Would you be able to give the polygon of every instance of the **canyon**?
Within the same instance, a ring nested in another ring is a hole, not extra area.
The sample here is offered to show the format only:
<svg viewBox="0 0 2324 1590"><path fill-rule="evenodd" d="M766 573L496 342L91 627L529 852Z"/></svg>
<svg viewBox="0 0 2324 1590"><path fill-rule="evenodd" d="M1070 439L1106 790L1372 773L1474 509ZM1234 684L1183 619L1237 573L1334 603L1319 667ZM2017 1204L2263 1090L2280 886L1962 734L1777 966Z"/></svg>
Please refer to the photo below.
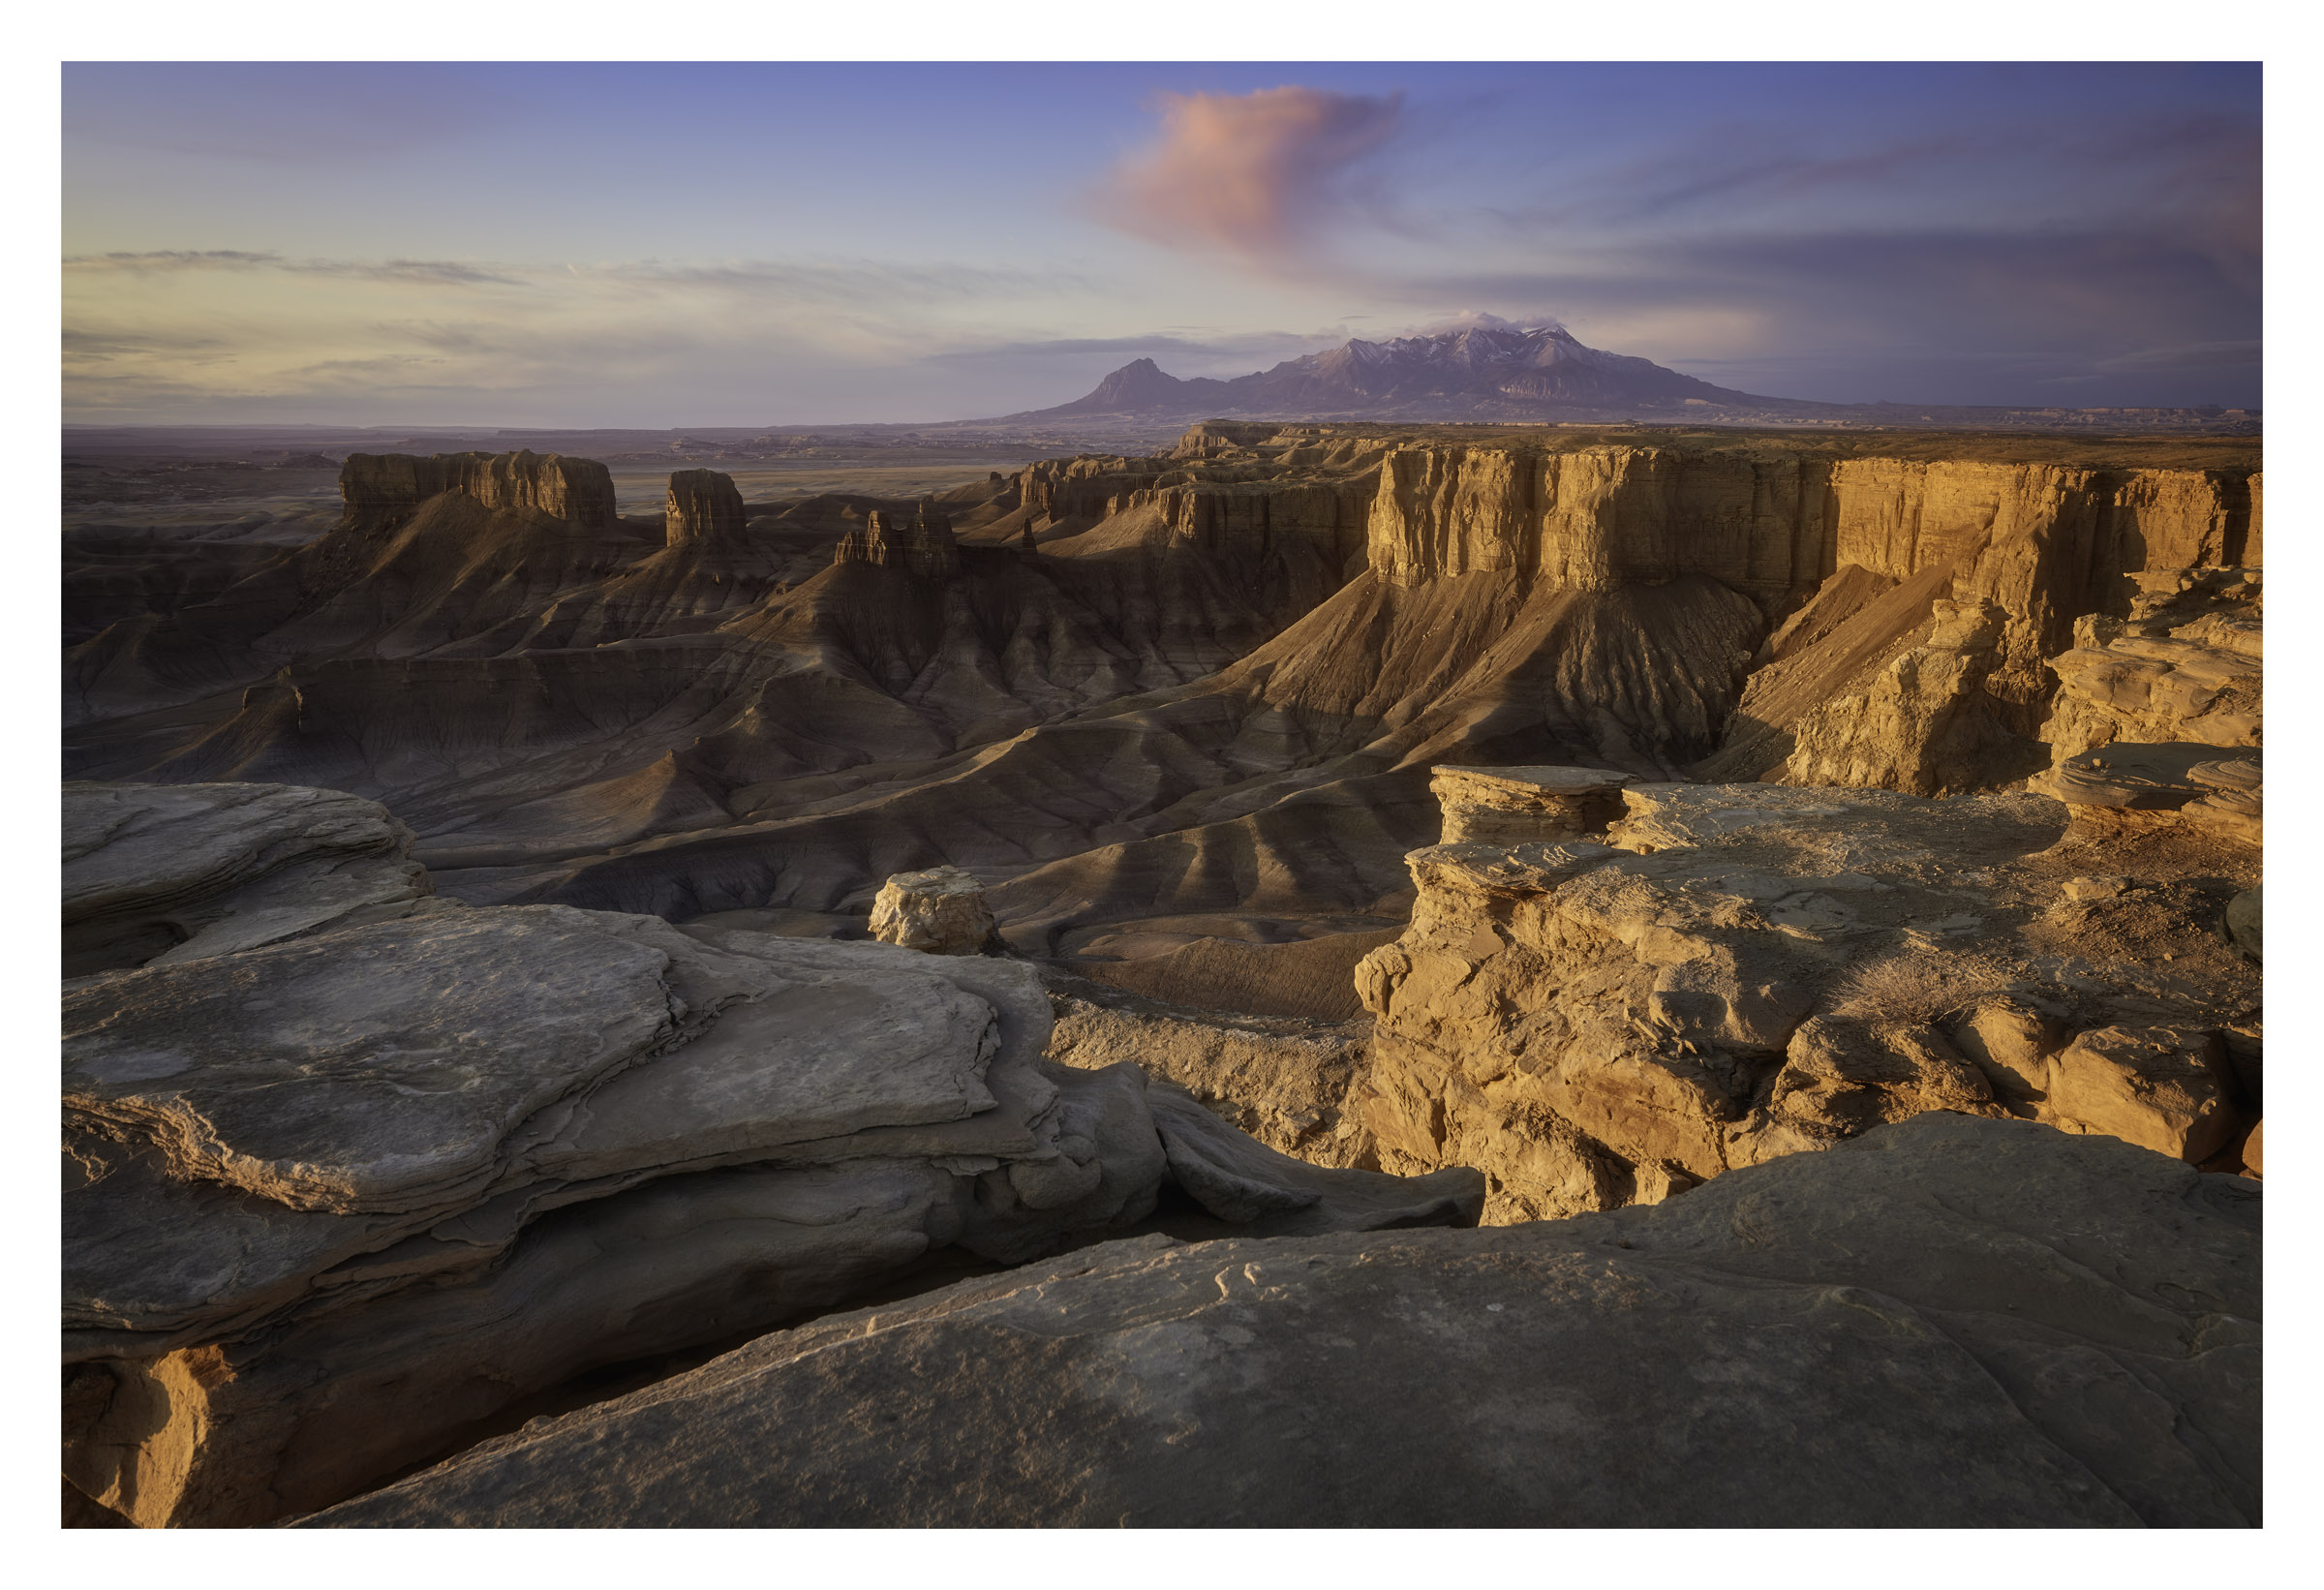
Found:
<svg viewBox="0 0 2324 1590"><path fill-rule="evenodd" d="M66 1512L78 1523L541 1524L2258 1522L2262 480L2256 437L1217 420L1155 451L1046 458L909 498L838 492L753 502L721 471L676 470L657 517L627 511L603 461L534 451L347 456L335 523L276 544L177 530L68 536L65 686ZM1705 1436L1647 1484L1619 1386ZM967 1460L987 1441L1023 1455L1022 1484L1000 1499ZM1714 1408L1683 1391L1711 1359L1758 1390ZM1488 1462L1461 1430L1568 1430ZM2095 1291L2052 1245L2067 1235L2129 1281ZM2107 1425L2068 1379L2141 1410ZM1770 1481L1776 1429L1812 1483ZM1855 1468L1865 1427L1894 1461Z"/></svg>

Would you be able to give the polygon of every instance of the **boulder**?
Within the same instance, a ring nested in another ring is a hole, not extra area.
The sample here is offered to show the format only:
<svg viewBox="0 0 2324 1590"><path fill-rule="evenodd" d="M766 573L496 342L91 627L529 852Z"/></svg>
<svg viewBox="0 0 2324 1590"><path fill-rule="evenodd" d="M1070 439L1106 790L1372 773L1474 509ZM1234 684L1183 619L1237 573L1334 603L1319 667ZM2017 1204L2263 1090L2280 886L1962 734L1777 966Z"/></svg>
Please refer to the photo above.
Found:
<svg viewBox="0 0 2324 1590"><path fill-rule="evenodd" d="M2262 957L2262 887L2255 886L2235 896L2228 903L2224 918L2225 929L2233 941L2256 960Z"/></svg>
<svg viewBox="0 0 2324 1590"><path fill-rule="evenodd" d="M983 884L963 869L947 866L890 876L874 900L870 930L877 940L939 956L976 956L997 943L994 918L986 903Z"/></svg>
<svg viewBox="0 0 2324 1590"><path fill-rule="evenodd" d="M2188 1162L2208 1159L2234 1136L2238 1120L2227 1097L2228 1082L2225 1055L2217 1033L2162 1027L2113 1026L2082 1033L2050 1060L2045 1116L2067 1131L2108 1134Z"/></svg>
<svg viewBox="0 0 2324 1590"><path fill-rule="evenodd" d="M681 1376L488 1442L446 1463L302 1520L301 1527L1015 1527L1073 1525L1300 1527L1870 1527L2248 1526L2260 1523L2260 1188L2105 1139L2074 1139L2023 1123L1926 1114L1821 1153L1744 1171L1649 1208L1516 1227L1181 1242L1150 1236L766 1336Z"/></svg>

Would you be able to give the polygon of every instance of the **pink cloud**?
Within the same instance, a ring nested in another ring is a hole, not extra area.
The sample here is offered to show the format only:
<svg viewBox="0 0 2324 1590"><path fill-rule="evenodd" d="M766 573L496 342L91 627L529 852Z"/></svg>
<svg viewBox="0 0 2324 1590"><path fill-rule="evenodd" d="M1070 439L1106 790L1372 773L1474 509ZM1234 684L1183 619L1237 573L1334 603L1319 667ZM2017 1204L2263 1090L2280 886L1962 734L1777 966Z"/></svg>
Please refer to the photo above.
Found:
<svg viewBox="0 0 2324 1590"><path fill-rule="evenodd" d="M1169 246L1217 249L1257 263L1279 263L1297 253L1305 236L1341 203L1336 183L1351 165L1393 136L1400 122L1401 93L1376 98L1285 85L1243 95L1163 95L1161 136L1154 145L1116 168L1096 199L1101 218L1120 229Z"/></svg>

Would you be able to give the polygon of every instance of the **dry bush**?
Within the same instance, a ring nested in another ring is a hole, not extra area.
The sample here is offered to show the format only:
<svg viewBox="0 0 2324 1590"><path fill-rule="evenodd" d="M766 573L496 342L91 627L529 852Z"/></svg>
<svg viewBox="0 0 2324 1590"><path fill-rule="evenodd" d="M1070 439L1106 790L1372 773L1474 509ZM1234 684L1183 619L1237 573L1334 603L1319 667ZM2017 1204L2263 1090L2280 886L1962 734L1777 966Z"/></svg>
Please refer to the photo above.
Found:
<svg viewBox="0 0 2324 1590"><path fill-rule="evenodd" d="M1934 1023L1968 1010L1986 997L2004 991L2011 984L2011 968L1995 958L1979 954L1935 950L1911 950L1851 969L1834 984L1833 1016L1907 1025Z"/></svg>

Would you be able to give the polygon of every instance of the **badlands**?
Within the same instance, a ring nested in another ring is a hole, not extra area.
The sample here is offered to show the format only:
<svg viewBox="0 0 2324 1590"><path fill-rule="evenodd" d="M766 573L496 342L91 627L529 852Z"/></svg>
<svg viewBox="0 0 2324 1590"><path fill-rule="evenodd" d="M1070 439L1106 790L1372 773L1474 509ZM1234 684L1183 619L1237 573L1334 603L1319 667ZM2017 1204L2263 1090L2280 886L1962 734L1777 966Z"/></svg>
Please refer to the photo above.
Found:
<svg viewBox="0 0 2324 1590"><path fill-rule="evenodd" d="M605 465L535 452L348 455L337 520L310 538L81 524L66 543L63 1460L67 1522L105 1525L1235 1524L2259 1524L2261 489L2257 438L1206 421L1156 454L1055 457L913 500L837 492L754 503L713 469L672 473L659 518L624 512Z"/></svg>

